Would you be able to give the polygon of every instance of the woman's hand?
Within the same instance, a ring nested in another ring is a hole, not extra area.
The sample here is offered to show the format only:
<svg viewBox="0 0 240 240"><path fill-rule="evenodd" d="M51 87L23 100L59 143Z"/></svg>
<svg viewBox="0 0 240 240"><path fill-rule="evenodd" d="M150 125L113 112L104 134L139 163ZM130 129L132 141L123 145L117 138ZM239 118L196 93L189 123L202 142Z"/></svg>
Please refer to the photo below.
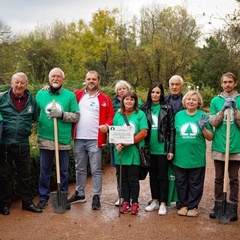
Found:
<svg viewBox="0 0 240 240"><path fill-rule="evenodd" d="M168 152L167 157L168 160L172 160L174 155L173 153L169 153Z"/></svg>
<svg viewBox="0 0 240 240"><path fill-rule="evenodd" d="M121 152L124 147L121 143L117 143L116 145L115 143L116 149L119 153L120 152Z"/></svg>

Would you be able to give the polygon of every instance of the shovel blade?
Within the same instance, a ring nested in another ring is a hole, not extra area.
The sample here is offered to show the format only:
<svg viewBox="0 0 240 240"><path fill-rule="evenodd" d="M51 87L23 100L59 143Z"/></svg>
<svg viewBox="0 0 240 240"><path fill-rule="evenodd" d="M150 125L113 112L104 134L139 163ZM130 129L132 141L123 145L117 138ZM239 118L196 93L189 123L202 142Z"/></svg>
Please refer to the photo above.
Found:
<svg viewBox="0 0 240 240"><path fill-rule="evenodd" d="M64 213L66 211L67 205L67 200L68 192L59 191L61 192L56 191L55 192L51 192L50 194L53 210L56 213Z"/></svg>
<svg viewBox="0 0 240 240"><path fill-rule="evenodd" d="M230 203L224 200L216 200L215 203L215 207L214 209L216 218L219 223L228 223L231 219L233 215L233 211L234 205L233 203Z"/></svg>

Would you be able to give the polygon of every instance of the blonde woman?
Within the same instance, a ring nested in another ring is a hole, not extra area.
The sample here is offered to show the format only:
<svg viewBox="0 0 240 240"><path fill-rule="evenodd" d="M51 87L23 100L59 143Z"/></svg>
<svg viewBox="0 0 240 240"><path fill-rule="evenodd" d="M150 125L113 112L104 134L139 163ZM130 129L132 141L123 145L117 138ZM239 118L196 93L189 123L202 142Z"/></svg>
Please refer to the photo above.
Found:
<svg viewBox="0 0 240 240"><path fill-rule="evenodd" d="M190 91L185 94L182 101L184 109L177 113L175 117L175 127L176 133L175 146L176 148L173 163L176 176L176 182L178 197L179 208L178 215L183 216L194 217L198 216L198 206L203 194L203 188L205 176L206 156L206 140L211 141L213 137L213 129L209 122L209 117L201 108L203 104L202 98L199 92L195 91Z"/></svg>

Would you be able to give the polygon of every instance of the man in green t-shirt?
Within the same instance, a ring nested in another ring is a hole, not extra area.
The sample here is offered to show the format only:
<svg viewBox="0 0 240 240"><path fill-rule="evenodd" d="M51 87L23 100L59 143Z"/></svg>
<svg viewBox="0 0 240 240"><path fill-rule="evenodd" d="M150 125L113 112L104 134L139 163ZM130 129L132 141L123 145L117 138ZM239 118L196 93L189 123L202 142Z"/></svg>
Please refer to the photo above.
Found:
<svg viewBox="0 0 240 240"><path fill-rule="evenodd" d="M223 200L223 186L225 158L226 144L227 113L227 108L231 109L230 126L230 130L229 163L229 167L228 171L229 175L230 191L230 200L234 205L233 215L230 221L235 221L238 219L237 204L239 200L238 198L239 194L239 186L238 173L240 165L240 111L239 113L240 105L240 95L235 89L237 82L236 77L233 73L229 72L222 75L221 80L221 86L224 90L219 95L213 98L210 104L210 122L213 127L215 127L215 134L212 143L212 159L214 160L215 172L215 184L214 186L215 200ZM213 208L209 216L211 218L216 218L215 213Z"/></svg>
<svg viewBox="0 0 240 240"><path fill-rule="evenodd" d="M71 145L72 123L79 121L79 109L76 98L74 93L68 90L63 87L64 77L64 72L59 68L53 68L49 74L49 80L50 86L48 90L41 90L37 92L36 99L40 110L38 130L38 147L40 150L40 165L39 190L40 200L38 204L38 208L44 209L47 205L50 194L50 175L53 164L55 153L53 118L57 118L59 155L61 183L61 191L68 192L68 172L69 152ZM53 99L56 103L56 107L53 106Z"/></svg>

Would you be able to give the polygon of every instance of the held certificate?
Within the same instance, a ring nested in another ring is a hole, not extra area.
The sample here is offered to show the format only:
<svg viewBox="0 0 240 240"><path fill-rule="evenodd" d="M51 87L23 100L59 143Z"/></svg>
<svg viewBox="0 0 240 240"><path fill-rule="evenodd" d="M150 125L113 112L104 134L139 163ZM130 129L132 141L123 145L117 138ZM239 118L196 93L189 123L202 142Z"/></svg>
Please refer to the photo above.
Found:
<svg viewBox="0 0 240 240"><path fill-rule="evenodd" d="M134 142L134 134L135 130L134 126L128 126L124 125L126 126L109 126L109 143L118 143L129 144L133 144Z"/></svg>

